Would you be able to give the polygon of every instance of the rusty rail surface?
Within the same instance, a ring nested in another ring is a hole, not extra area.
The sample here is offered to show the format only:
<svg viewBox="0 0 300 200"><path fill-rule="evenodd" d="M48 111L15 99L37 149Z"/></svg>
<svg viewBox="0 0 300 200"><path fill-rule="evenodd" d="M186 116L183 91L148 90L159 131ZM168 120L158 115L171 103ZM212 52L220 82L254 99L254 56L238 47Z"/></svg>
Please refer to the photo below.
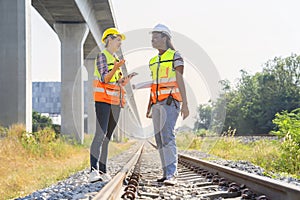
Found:
<svg viewBox="0 0 300 200"><path fill-rule="evenodd" d="M279 181L249 173L237 170L224 166L223 166L202 160L197 159L186 155L179 155L179 158L202 168L226 178L229 180L245 184L250 189L257 193L267 195L271 199L278 199L295 200L300 199L300 187L290 184L285 184Z"/></svg>
<svg viewBox="0 0 300 200"><path fill-rule="evenodd" d="M136 163L142 152L144 145L144 143L143 143L136 153L133 156L123 168L101 189L93 199L110 200L112 200L119 199L121 190L123 185L123 182L127 175Z"/></svg>
<svg viewBox="0 0 300 200"><path fill-rule="evenodd" d="M180 165L195 172L194 174L189 172L190 175L187 175L187 170L179 172L178 180L184 185L183 183L191 181L192 177L199 176L198 179L202 177L205 170L204 178L210 175L212 176L205 181L198 183L197 187L204 187L210 185L221 185L223 179L228 180L229 186L228 190L223 192L207 193L206 197L211 198L220 197L220 195L224 195L228 197L247 197L247 194L252 194L257 195L257 199L270 199L279 200L283 199L292 200L298 200L300 196L300 187L268 178L245 172L195 158L185 155L179 154L178 157ZM161 185L157 183L155 184L147 181L139 180L140 176L145 178L145 174L140 170L141 163L137 164L141 157L145 143L143 143L137 152L133 156L120 172L116 174L110 182L106 184L98 194L93 199L134 199L138 196L146 196L156 198L162 194L150 193L146 193L138 189L140 181L141 187L155 187L160 190ZM128 191L127 191L122 195L123 184L125 180L128 180L129 174L133 172L132 176L136 176L134 187L134 191L130 185L131 184L127 184ZM148 141L155 149L156 145ZM235 186L240 187L240 189L235 190ZM215 177L221 177L218 181ZM191 176L190 179L186 176ZM175 186L180 188L180 185ZM243 184L244 188L241 191ZM138 194L135 192L139 191Z"/></svg>

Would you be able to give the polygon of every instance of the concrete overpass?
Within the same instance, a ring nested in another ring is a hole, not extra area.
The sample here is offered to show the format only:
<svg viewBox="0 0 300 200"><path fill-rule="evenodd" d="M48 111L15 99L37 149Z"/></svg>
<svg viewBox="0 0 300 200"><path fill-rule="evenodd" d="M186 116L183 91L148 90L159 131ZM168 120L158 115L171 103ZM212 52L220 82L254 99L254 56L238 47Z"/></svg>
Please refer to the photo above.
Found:
<svg viewBox="0 0 300 200"><path fill-rule="evenodd" d="M94 104L92 98L92 85L94 65L94 59L96 55L103 47L101 43L101 36L103 31L109 27L116 27L110 1L111 0L5 0L0 0L0 42L1 46L0 57L0 108L1 112L0 117L0 125L8 126L14 123L25 123L27 131L31 131L32 96L31 91L31 71L30 52L31 48L30 19L30 11L31 5L35 8L58 35L61 42L61 92L61 101L62 133L68 135L74 136L78 141L83 142L83 130L84 126L83 111L83 66L88 70L90 89L89 96L88 127L90 134L95 130L95 119ZM140 120L138 114L131 87L129 84L126 88L129 97L130 112L133 116L131 118L136 120L135 124L140 124ZM122 70L126 76L127 73L126 66ZM123 56L121 51L118 56Z"/></svg>

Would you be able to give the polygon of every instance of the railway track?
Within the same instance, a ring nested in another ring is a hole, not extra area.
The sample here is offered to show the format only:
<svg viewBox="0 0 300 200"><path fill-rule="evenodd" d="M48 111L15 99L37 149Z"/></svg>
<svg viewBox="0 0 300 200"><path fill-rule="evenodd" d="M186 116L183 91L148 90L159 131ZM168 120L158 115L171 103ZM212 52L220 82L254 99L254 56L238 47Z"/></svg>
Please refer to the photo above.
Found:
<svg viewBox="0 0 300 200"><path fill-rule="evenodd" d="M144 143L132 157L119 173L116 174L110 182L106 184L94 198L95 199L185 199L200 199L204 200L213 199L252 199L263 200L267 199L284 200L300 200L300 188L296 186L282 183L282 182L236 170L216 164L201 160L185 155L179 154L177 184L170 186L165 185L156 181L156 179L161 178L162 173L161 169L159 156L157 151L152 143Z"/></svg>

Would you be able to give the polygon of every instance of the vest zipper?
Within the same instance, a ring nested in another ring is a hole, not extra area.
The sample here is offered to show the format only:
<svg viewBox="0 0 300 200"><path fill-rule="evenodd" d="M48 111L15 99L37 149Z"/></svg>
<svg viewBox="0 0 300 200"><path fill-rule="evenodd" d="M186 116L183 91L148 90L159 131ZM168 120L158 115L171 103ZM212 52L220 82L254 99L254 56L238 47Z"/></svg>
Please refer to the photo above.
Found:
<svg viewBox="0 0 300 200"><path fill-rule="evenodd" d="M158 102L158 84L159 86L158 81L159 74L160 62L161 58L159 54L158 57L158 65L157 70L156 85L156 102Z"/></svg>

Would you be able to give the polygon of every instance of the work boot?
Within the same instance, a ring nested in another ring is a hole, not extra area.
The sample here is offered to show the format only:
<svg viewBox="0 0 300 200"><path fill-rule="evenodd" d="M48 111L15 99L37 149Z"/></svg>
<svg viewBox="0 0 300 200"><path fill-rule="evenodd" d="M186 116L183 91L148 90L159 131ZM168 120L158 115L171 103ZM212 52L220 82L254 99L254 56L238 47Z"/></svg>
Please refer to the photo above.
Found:
<svg viewBox="0 0 300 200"><path fill-rule="evenodd" d="M107 182L111 180L111 176L107 173L104 173L100 171L100 176L102 180L102 181Z"/></svg>
<svg viewBox="0 0 300 200"><path fill-rule="evenodd" d="M157 182L164 182L166 179L166 177L161 177L163 178L157 179Z"/></svg>
<svg viewBox="0 0 300 200"><path fill-rule="evenodd" d="M170 178L165 180L163 183L168 186L174 186L177 182L177 180L175 176L173 176Z"/></svg>
<svg viewBox="0 0 300 200"><path fill-rule="evenodd" d="M89 182L92 183L99 181L102 181L102 178L99 173L98 170L93 169L90 173Z"/></svg>

